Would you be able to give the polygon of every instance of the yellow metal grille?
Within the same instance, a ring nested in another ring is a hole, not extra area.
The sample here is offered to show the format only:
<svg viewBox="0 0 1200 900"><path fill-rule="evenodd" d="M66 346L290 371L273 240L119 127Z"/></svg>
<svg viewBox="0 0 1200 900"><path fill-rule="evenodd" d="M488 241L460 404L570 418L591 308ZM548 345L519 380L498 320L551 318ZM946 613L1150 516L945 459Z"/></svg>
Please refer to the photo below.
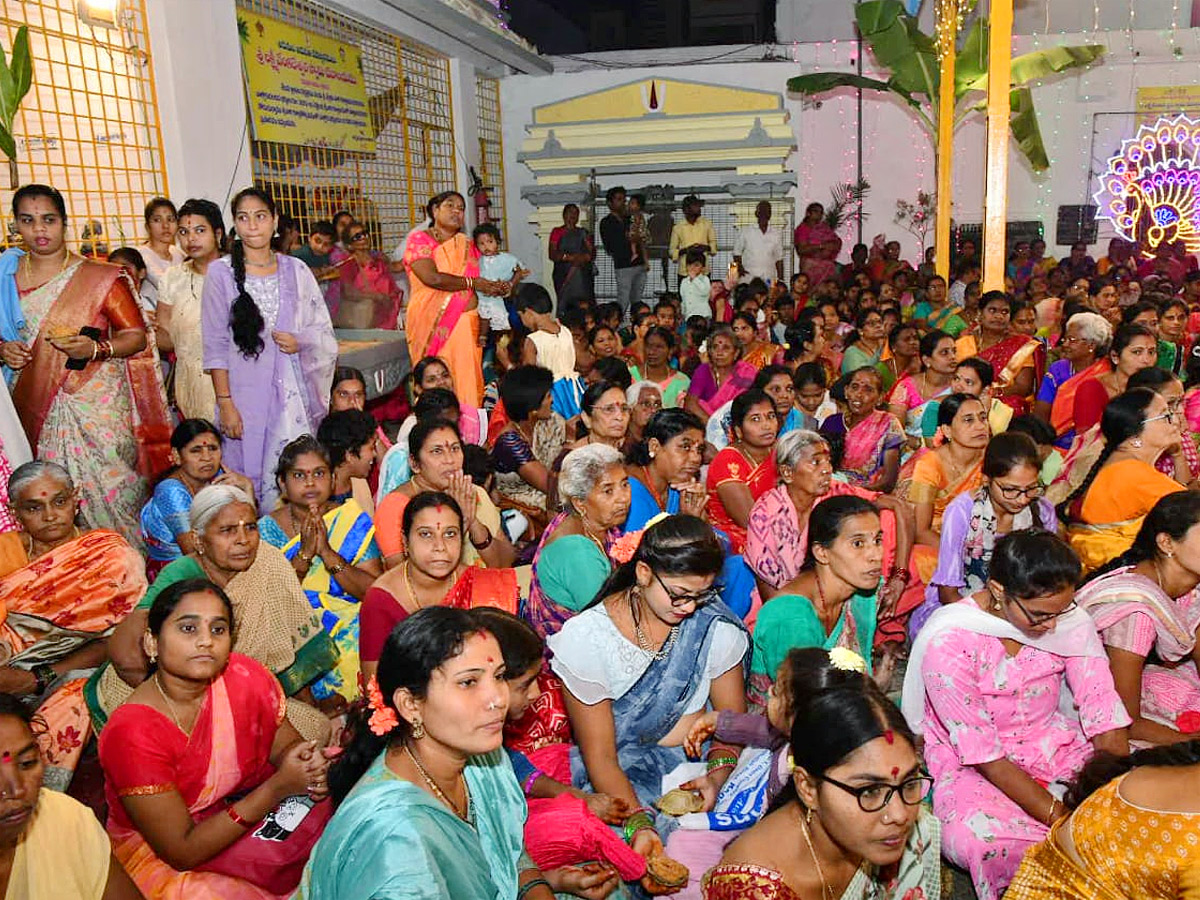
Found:
<svg viewBox="0 0 1200 900"><path fill-rule="evenodd" d="M476 83L477 126L481 165L480 176L488 189L488 195L491 202L490 213L492 220L498 223L507 248L507 219L504 208L505 186L503 159L502 128L499 80L477 74Z"/></svg>
<svg viewBox="0 0 1200 900"><path fill-rule="evenodd" d="M377 131L375 154L363 154L252 140L253 173L257 184L268 190L280 205L280 211L299 219L303 234L317 219L329 219L338 209L347 209L371 228L375 247L389 253L411 228L423 221L425 202L440 191L453 189L456 183L449 66L447 59L421 46L303 0L238 0L239 19L259 13L360 48L373 123Z"/></svg>
<svg viewBox="0 0 1200 900"><path fill-rule="evenodd" d="M65 195L68 215L68 240L76 249L99 255L125 244L144 242L143 208L149 198L167 192L160 131L143 0L123 0L114 27L84 23L78 16L75 0L0 0L0 41L9 54L18 27L28 24L34 76L15 123L19 183L39 182L53 185ZM0 160L0 178L6 219L12 196L5 161Z"/></svg>

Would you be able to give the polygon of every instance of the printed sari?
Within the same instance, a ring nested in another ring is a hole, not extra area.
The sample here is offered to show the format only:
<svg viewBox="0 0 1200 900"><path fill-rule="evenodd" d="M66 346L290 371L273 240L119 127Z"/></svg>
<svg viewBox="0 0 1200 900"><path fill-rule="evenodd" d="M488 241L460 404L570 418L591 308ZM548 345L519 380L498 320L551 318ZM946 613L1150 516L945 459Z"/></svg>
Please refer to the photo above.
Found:
<svg viewBox="0 0 1200 900"><path fill-rule="evenodd" d="M522 826L527 808L507 754L499 750L469 758L463 773L472 801L473 827L420 786L395 776L386 763L387 752L380 754L338 808L312 852L294 900L360 900L364 898L404 898L408 900L509 900L517 896L519 871L533 866L524 855Z"/></svg>
<svg viewBox="0 0 1200 900"><path fill-rule="evenodd" d="M882 473L887 452L901 449L905 441L905 434L902 426L895 416L886 410L875 410L846 431L843 413L836 414L825 420L820 429L821 433L840 438L842 442L842 452L838 471L851 483L861 487L867 486Z"/></svg>
<svg viewBox="0 0 1200 900"><path fill-rule="evenodd" d="M710 416L723 406L750 388L759 370L744 360L738 360L729 374L719 386L714 378L709 364L705 363L696 368L687 392L689 396L695 397L704 411Z"/></svg>
<svg viewBox="0 0 1200 900"><path fill-rule="evenodd" d="M1138 807L1120 796L1124 774L1092 793L1069 818L1060 820L1051 829L1045 840L1027 852L1005 896L1007 900L1123 900L1134 897L1140 900L1172 900L1193 896L1185 891L1185 882L1196 882L1195 874L1200 864L1200 844L1195 840L1196 815ZM1061 832L1069 830L1074 851L1082 866L1061 849ZM1127 841L1118 835L1131 835Z"/></svg>
<svg viewBox="0 0 1200 900"><path fill-rule="evenodd" d="M1135 572L1132 567L1119 567L1087 583L1076 593L1076 601L1093 619L1105 645L1137 655L1145 660L1142 676L1140 712L1143 717L1182 732L1194 731L1196 726L1181 727L1180 718L1185 715L1200 716L1200 673L1193 658L1197 631L1200 627L1200 592L1194 590L1176 599L1169 597L1156 582Z"/></svg>
<svg viewBox="0 0 1200 900"><path fill-rule="evenodd" d="M924 398L917 386L918 376L907 374L897 381L887 399L889 405L903 404L905 408L904 429L906 434L919 439L923 437L922 422L927 405L950 394L951 389L949 384L929 398Z"/></svg>
<svg viewBox="0 0 1200 900"><path fill-rule="evenodd" d="M104 338L124 329L145 328L145 321L130 280L119 267L88 260L77 262L20 298L24 320L19 326L20 338L31 348L32 360L17 373L11 397L37 459L60 463L71 475L81 499L81 516L88 526L118 531L134 548L140 548L138 516L148 494L148 481L169 466L170 422L160 368L152 338L145 349L127 358L87 362L83 369L67 369L68 357L49 342L50 335L77 334L83 326L95 327Z"/></svg>
<svg viewBox="0 0 1200 900"><path fill-rule="evenodd" d="M132 610L146 590L145 568L141 557L118 533L96 530L84 534L29 562L20 532L0 534L0 655L3 665L30 670L34 665L55 663L94 641L101 640ZM66 790L92 730L82 687L91 671L72 671L59 676L40 697L30 698L48 727L48 736L42 747L46 765L44 784L56 790Z"/></svg>
<svg viewBox="0 0 1200 900"><path fill-rule="evenodd" d="M982 453L976 464L968 467L954 478L949 477L943 466L940 454L935 449L918 452L910 481L897 486L896 496L912 503L931 503L933 508L932 530L940 534L943 515L950 501L961 493L973 491L982 484ZM929 584L937 565L938 548L922 544L915 544L913 550L913 562L920 580L924 583Z"/></svg>
<svg viewBox="0 0 1200 900"><path fill-rule="evenodd" d="M577 306L580 299L592 299L594 293L594 263L578 264L565 261L553 262L552 276L559 312ZM550 249L573 255L587 253L595 260L595 249L594 240L587 229L577 226L571 230L564 225L553 228L548 238Z"/></svg>
<svg viewBox="0 0 1200 900"><path fill-rule="evenodd" d="M978 350L980 340L976 334L966 334L956 342L959 361L976 355L990 364L995 372L995 383L1002 389L1011 385L1021 371L1031 367L1034 372L1033 387L1031 393L1036 392L1045 369L1045 348L1042 342L1022 334L1012 334L982 351ZM1029 397L1004 396L1000 398L1019 414L1027 411Z"/></svg>
<svg viewBox="0 0 1200 900"><path fill-rule="evenodd" d="M319 701L338 693L350 702L359 695L359 619L360 601L341 586L319 557L313 560L301 584L311 607L319 613L322 626L333 640L340 654L337 666L311 685L313 696ZM330 546L352 566L381 557L374 538L374 523L354 499L349 499L323 516ZM272 517L264 516L259 521L260 537L266 542L280 549L290 562L299 552L301 543L299 535L289 538Z"/></svg>
<svg viewBox="0 0 1200 900"><path fill-rule="evenodd" d="M228 804L262 784L275 771L269 760L273 741L286 709L280 684L258 662L232 653L224 672L213 680L190 735L183 733L171 719L146 704L126 703L115 710L98 743L109 813L107 828L113 844L113 853L148 900L271 900L288 896L299 880L303 861L332 809L329 801L313 805L307 798L288 798L259 825L202 865L188 871L179 871L160 859L130 819L120 798L178 792L195 822L224 812ZM291 852L284 871L265 872L264 850L282 850L286 845ZM273 883L271 890L229 872L254 873L259 881ZM297 848L291 840L308 843Z"/></svg>
<svg viewBox="0 0 1200 900"><path fill-rule="evenodd" d="M168 329L174 346L175 359L173 371L173 400L182 418L203 418L211 420L215 416L216 400L211 378L203 369L203 335L201 323L202 306L201 301L205 276L196 272L191 260L165 270L160 283L158 305L171 308L171 323Z"/></svg>
<svg viewBox="0 0 1200 900"><path fill-rule="evenodd" d="M480 322L473 292L464 289L456 292L441 291L425 285L413 269L413 263L422 259L431 259L440 273L473 278L479 275L478 253L468 236L460 232L440 245L428 230L416 230L408 238L404 260L412 294L406 313L405 329L410 359L417 360L427 356L437 356L445 360L454 376L455 390L461 404L476 408L481 405L483 394L482 358L479 344Z"/></svg>
<svg viewBox="0 0 1200 900"><path fill-rule="evenodd" d="M287 718L306 739L322 741L328 737L331 725L325 714L293 695L334 668L338 660L338 650L306 598L291 565L278 549L262 541L250 569L235 575L224 588L233 606L235 626L233 651L256 660L273 673L287 696ZM110 663L105 663L88 681L83 691L95 730L101 733L113 711L131 695L134 688L124 682ZM147 611L159 594L170 585L183 580L209 577L196 559L187 555L166 566L136 607Z"/></svg>

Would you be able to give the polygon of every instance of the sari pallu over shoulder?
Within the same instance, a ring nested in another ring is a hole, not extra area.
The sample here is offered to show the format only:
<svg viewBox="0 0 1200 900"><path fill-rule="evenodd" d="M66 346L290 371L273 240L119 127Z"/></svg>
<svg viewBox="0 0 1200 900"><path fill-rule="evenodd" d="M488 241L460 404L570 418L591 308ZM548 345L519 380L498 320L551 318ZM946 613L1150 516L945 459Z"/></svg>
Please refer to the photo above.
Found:
<svg viewBox="0 0 1200 900"><path fill-rule="evenodd" d="M90 361L81 371L66 368L67 356L53 347L47 339L49 335L64 332L75 334L85 325L97 328L103 334L110 330L103 309L110 291L128 291L130 303L136 303L135 292L129 278L120 267L86 259L78 264L41 321L36 338L30 342L31 360L18 374L11 395L32 447L36 448L49 411L60 392L75 394L109 361ZM143 477L152 478L169 466L170 419L165 404L165 394L156 353L149 339L146 348L122 360L135 414L132 431L137 443L137 469ZM29 293L49 288L48 283Z"/></svg>
<svg viewBox="0 0 1200 900"><path fill-rule="evenodd" d="M642 803L649 806L661 795L661 777L687 759L682 746L667 747L659 744L678 722L695 689L695 674L698 662L708 658L720 622L727 622L745 632L745 625L722 601L716 600L696 610L680 624L675 646L665 659L653 659L634 685L612 703L618 761ZM576 787L590 789L590 779L578 745L573 745L570 752L571 776ZM677 820L659 813L656 818L660 834L665 835L677 825ZM749 671L751 650L749 640L741 664L744 677Z"/></svg>

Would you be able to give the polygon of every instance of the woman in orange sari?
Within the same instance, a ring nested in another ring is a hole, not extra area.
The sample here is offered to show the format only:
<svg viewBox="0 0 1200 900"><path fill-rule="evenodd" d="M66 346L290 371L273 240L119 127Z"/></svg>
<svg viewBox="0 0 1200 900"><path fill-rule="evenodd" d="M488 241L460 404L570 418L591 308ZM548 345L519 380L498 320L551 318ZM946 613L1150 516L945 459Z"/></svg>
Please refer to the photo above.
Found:
<svg viewBox="0 0 1200 900"><path fill-rule="evenodd" d="M135 606L147 589L144 560L120 535L103 529L81 533L74 523L80 502L68 472L55 463L36 461L20 466L9 481L10 503L22 530L0 535L0 690L30 698L48 727L48 739L41 745L46 763L46 785L65 791L92 729L83 690L88 673L108 660L105 637Z"/></svg>
<svg viewBox="0 0 1200 900"><path fill-rule="evenodd" d="M412 296L407 309L405 327L410 358L415 360L434 355L445 360L454 374L457 395L462 403L478 409L482 402L483 384L476 291L493 296L505 296L511 287L507 284L479 277L478 252L469 237L463 233L465 202L461 194L449 190L432 198L427 207L432 223L428 228L415 230L408 238L404 259Z"/></svg>
<svg viewBox="0 0 1200 900"><path fill-rule="evenodd" d="M989 363L995 371L996 396L1019 413L1026 412L1045 365L1045 346L1035 338L1013 332L1011 328L1012 305L1009 296L1001 291L989 291L982 297L980 319L977 327L957 339L956 350L958 362L976 355Z"/></svg>
<svg viewBox="0 0 1200 900"><path fill-rule="evenodd" d="M914 504L917 530L912 559L921 581L928 584L936 567L942 517L949 502L960 493L974 490L982 484L982 468L983 456L990 437L987 414L980 399L967 394L955 393L941 400L938 417L939 432L945 440L939 447L923 451L917 458L910 484L902 483L896 494Z"/></svg>
<svg viewBox="0 0 1200 900"><path fill-rule="evenodd" d="M141 548L139 513L148 498L148 481L168 467L170 426L161 374L132 283L119 267L79 258L65 244L66 216L63 196L50 186L29 184L16 191L12 210L27 253L0 289L0 355L5 366L16 373L11 396L36 458L60 462L70 473L81 493L81 516L89 526L117 530L135 547Z"/></svg>

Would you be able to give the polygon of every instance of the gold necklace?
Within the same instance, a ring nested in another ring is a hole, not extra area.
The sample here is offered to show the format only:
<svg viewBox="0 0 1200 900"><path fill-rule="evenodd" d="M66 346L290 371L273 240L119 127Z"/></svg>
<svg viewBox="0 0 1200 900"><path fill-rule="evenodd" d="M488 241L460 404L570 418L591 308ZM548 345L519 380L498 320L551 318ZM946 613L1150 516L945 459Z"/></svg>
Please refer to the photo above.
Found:
<svg viewBox="0 0 1200 900"><path fill-rule="evenodd" d="M33 551L34 541L30 533L23 531L19 533L23 534L22 543L27 544L24 548L28 559L31 563L35 559L43 555L46 551L35 556ZM78 526L73 526L72 535L71 540L76 539L81 536Z"/></svg>
<svg viewBox="0 0 1200 900"><path fill-rule="evenodd" d="M162 686L159 672L155 671L154 683L163 700L167 705L172 718L179 730L190 737L190 731L184 728L172 702Z"/></svg>
<svg viewBox="0 0 1200 900"><path fill-rule="evenodd" d="M25 253L24 260L27 281L32 284L33 278L33 270L30 253ZM71 254L68 249L64 256L63 262L58 274L62 274L68 266L71 260ZM47 279L43 284L47 283L52 279Z"/></svg>
<svg viewBox="0 0 1200 900"><path fill-rule="evenodd" d="M406 591L410 600L415 606L417 611L424 608L416 594L410 575L410 561L406 559L403 568L403 575Z"/></svg>
<svg viewBox="0 0 1200 900"><path fill-rule="evenodd" d="M822 897L831 900L836 900L836 897L831 887L825 877L809 833L809 828L803 816L799 815L799 808L797 805L797 813L799 817L803 835L815 865L822 888Z"/></svg>
<svg viewBox="0 0 1200 900"><path fill-rule="evenodd" d="M458 807L441 789L423 766L418 758L412 751L406 743L404 750L435 796L445 804L462 820L470 823L471 809L471 798L469 787L462 773L458 773L466 799L466 811L460 811Z"/></svg>
<svg viewBox="0 0 1200 900"><path fill-rule="evenodd" d="M608 556L604 544L588 527L584 516L580 513L580 519L581 529L586 537L594 543L600 551L603 557L607 560Z"/></svg>

